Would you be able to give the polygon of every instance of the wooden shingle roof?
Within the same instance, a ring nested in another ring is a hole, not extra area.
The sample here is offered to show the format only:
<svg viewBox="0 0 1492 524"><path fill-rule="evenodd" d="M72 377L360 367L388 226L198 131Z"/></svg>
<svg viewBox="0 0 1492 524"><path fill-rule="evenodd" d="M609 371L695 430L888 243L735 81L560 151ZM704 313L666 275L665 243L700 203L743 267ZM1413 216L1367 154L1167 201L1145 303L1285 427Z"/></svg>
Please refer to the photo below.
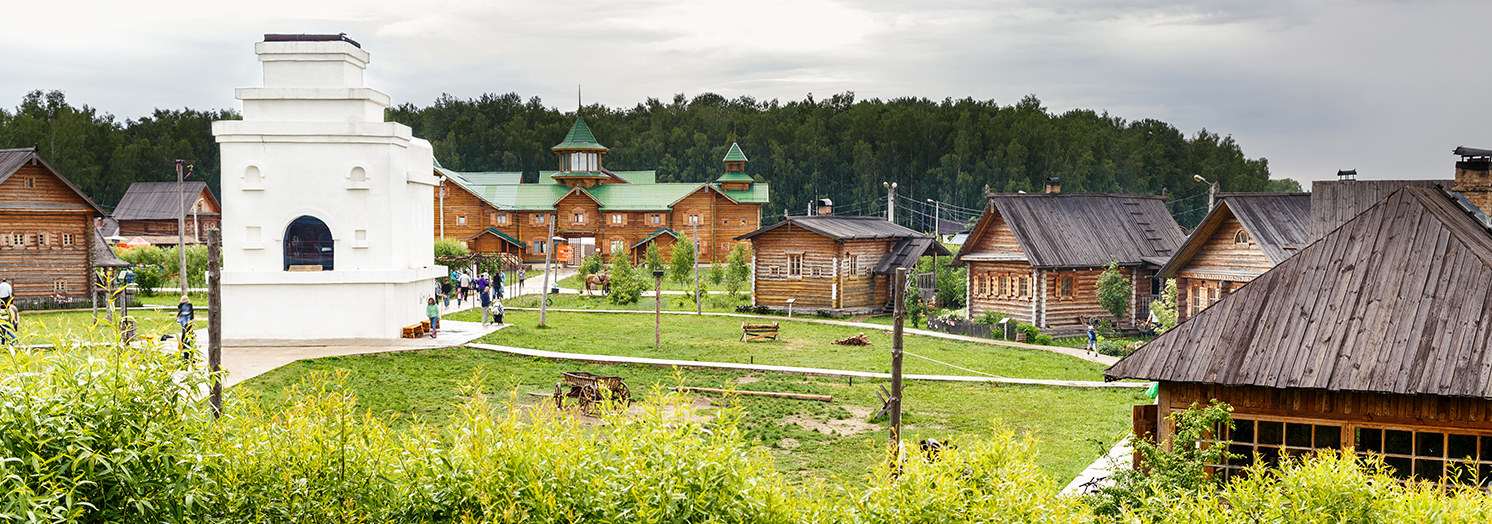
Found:
<svg viewBox="0 0 1492 524"><path fill-rule="evenodd" d="M1362 180L1315 181L1312 185L1311 198L1311 241L1316 240L1345 223L1398 190L1405 187L1421 187L1428 188L1443 187L1450 190L1454 185L1454 180L1446 179L1425 180Z"/></svg>
<svg viewBox="0 0 1492 524"><path fill-rule="evenodd" d="M180 213L181 193L184 193L188 216L192 215L190 208L202 194L206 194L216 206L216 202L204 181L185 181L179 189L177 182L135 182L131 184L113 212L113 218L117 220L152 220L175 219ZM202 212L197 215L216 215L211 212Z"/></svg>
<svg viewBox="0 0 1492 524"><path fill-rule="evenodd" d="M1235 217L1272 265L1278 264L1311 242L1310 223L1311 194L1305 193L1221 193L1217 204L1187 238L1174 257L1161 268L1158 276L1170 278L1200 250L1228 217Z"/></svg>
<svg viewBox="0 0 1492 524"><path fill-rule="evenodd" d="M28 163L40 164L65 185L74 192L78 199L100 215L109 216L106 212L69 180L43 159L38 153L35 147L22 148L0 149L0 183L3 183ZM58 210L57 204L48 202L10 202L3 205L7 209L17 209L34 211L43 210Z"/></svg>
<svg viewBox="0 0 1492 524"><path fill-rule="evenodd" d="M797 226L837 241L884 239L897 239L915 237L926 237L923 234L890 222L880 217L822 215L818 216L795 216L746 234L736 237L735 240L744 240L781 227Z"/></svg>
<svg viewBox="0 0 1492 524"><path fill-rule="evenodd" d="M1440 190L1406 186L1202 312L1158 338L1105 371L1106 379L1135 379L1244 386L1492 398L1492 275L1492 235L1449 195Z"/></svg>
<svg viewBox="0 0 1492 524"><path fill-rule="evenodd" d="M1138 265L1150 263L1145 259L1168 260L1185 240L1185 234L1166 209L1161 196L1087 193L1056 193L1052 194L988 194L989 206L958 255L972 254L977 247L977 239L988 232L992 211L998 212L1005 220L1032 266L1039 268L1078 267L1101 267L1113 260L1122 265Z"/></svg>

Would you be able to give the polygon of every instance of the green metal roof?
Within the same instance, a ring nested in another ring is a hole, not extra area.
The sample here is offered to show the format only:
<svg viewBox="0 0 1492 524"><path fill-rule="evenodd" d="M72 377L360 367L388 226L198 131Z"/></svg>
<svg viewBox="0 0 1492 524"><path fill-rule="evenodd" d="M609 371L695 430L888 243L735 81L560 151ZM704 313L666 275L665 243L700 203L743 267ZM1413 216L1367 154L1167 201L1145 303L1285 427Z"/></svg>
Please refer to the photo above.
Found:
<svg viewBox="0 0 1492 524"><path fill-rule="evenodd" d="M661 228L639 241L629 246L629 250L646 244L662 234L667 234L674 237L676 239L680 238L680 235L673 231L667 228Z"/></svg>
<svg viewBox="0 0 1492 524"><path fill-rule="evenodd" d="M743 162L748 161L747 158L739 147L737 143L733 142L727 154L722 161L727 162L739 161Z"/></svg>
<svg viewBox="0 0 1492 524"><path fill-rule="evenodd" d="M694 183L666 183L662 184L623 184L601 185L588 189L591 193L603 206L607 210L667 210L677 201L702 188L704 184Z"/></svg>
<svg viewBox="0 0 1492 524"><path fill-rule="evenodd" d="M754 182L754 179L750 176L744 173L736 172L727 173L716 179L716 182Z"/></svg>
<svg viewBox="0 0 1492 524"><path fill-rule="evenodd" d="M457 172L437 166L436 170L446 177L456 179L468 186L477 185L512 184L521 184L522 172Z"/></svg>
<svg viewBox="0 0 1492 524"><path fill-rule="evenodd" d="M576 120L571 129L562 142L552 147L552 151L567 150L587 150L606 151L607 148L599 144L581 117L577 116Z"/></svg>
<svg viewBox="0 0 1492 524"><path fill-rule="evenodd" d="M511 236L493 227L490 227L467 239L472 240L486 233L491 233L515 245L523 246L524 244Z"/></svg>
<svg viewBox="0 0 1492 524"><path fill-rule="evenodd" d="M652 170L644 171L612 171L611 173L633 184L656 184L656 172Z"/></svg>
<svg viewBox="0 0 1492 524"><path fill-rule="evenodd" d="M758 182L752 184L750 189L746 190L723 190L720 192L738 203L752 203L765 204L769 202L769 184Z"/></svg>

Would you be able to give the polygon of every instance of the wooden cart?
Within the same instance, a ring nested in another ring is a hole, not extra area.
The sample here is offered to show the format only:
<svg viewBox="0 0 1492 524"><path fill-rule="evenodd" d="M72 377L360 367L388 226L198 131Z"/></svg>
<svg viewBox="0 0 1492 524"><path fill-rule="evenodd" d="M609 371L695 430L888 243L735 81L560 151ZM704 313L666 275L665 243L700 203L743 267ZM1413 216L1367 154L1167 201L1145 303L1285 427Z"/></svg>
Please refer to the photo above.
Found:
<svg viewBox="0 0 1492 524"><path fill-rule="evenodd" d="M575 399L582 413L593 413L598 402L618 402L624 405L630 403L630 392L621 377L599 375L585 372L562 372L563 381L556 383L554 397L556 408L563 408L565 398Z"/></svg>

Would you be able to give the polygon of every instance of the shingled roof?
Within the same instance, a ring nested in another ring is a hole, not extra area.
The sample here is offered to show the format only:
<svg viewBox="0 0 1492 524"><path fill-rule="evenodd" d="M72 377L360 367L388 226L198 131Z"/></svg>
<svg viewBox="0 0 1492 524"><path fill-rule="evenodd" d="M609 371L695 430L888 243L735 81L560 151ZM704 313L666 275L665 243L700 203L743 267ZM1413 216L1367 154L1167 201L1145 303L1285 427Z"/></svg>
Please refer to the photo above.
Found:
<svg viewBox="0 0 1492 524"><path fill-rule="evenodd" d="M206 192L208 199L213 198L204 181L185 181L179 189L177 182L134 182L129 187L112 214L115 220L157 220L177 218L180 212L180 193L184 193L186 197L185 205L190 208L200 195ZM204 212L198 215L215 215L218 213ZM192 214L188 208L188 216Z"/></svg>
<svg viewBox="0 0 1492 524"><path fill-rule="evenodd" d="M1185 241L1176 254L1158 273L1163 277L1174 277L1176 271L1195 255L1228 217L1236 218L1270 263L1276 265L1293 255L1311 241L1310 221L1311 195L1307 193L1222 193L1214 207Z"/></svg>
<svg viewBox="0 0 1492 524"><path fill-rule="evenodd" d="M1440 190L1406 186L1202 312L1158 338L1105 371L1106 379L1134 379L1244 386L1492 398L1492 254L1492 235L1449 195Z"/></svg>
<svg viewBox="0 0 1492 524"><path fill-rule="evenodd" d="M45 167L69 188L92 209L101 215L108 216L106 212L69 180L43 159L38 153L35 147L26 148L0 149L0 183L3 183L23 166L30 162L38 163ZM56 207L47 203L23 202L13 202L6 204L6 208L21 208L33 210L50 210Z"/></svg>
<svg viewBox="0 0 1492 524"><path fill-rule="evenodd" d="M1443 187L1450 190L1454 185L1454 180L1446 179L1434 179L1432 180L1354 180L1316 181L1312 183L1311 202L1311 241L1316 240L1352 219L1398 190L1405 187L1417 187L1430 188Z"/></svg>
<svg viewBox="0 0 1492 524"><path fill-rule="evenodd" d="M1161 196L1088 193L1050 193L1046 194L988 194L989 202L985 212L955 259L955 264L978 248L977 240L989 231L993 213L998 213L1007 223L1031 265L1038 268L1079 267L1101 267L1115 260L1122 265L1137 265L1148 263L1145 259L1169 259L1185 238L1181 229L1167 210Z"/></svg>
<svg viewBox="0 0 1492 524"><path fill-rule="evenodd" d="M737 240L745 240L782 227L796 226L837 241L884 239L897 239L915 237L924 237L925 235L878 217L821 215L817 216L794 216L735 238Z"/></svg>

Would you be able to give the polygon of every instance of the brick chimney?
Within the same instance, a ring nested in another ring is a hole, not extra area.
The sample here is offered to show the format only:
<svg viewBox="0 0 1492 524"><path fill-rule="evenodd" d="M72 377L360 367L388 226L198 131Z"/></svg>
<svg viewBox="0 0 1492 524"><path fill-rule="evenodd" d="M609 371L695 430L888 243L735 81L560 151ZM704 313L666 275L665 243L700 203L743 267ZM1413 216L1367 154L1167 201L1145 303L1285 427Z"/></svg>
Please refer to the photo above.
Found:
<svg viewBox="0 0 1492 524"><path fill-rule="evenodd" d="M1492 212L1492 150L1459 147L1454 150L1455 154L1459 155L1463 158L1456 163L1455 184L1452 190L1459 193L1485 213Z"/></svg>
<svg viewBox="0 0 1492 524"><path fill-rule="evenodd" d="M1058 177L1050 177L1046 179L1045 192L1049 194L1056 194L1061 192L1061 179Z"/></svg>

